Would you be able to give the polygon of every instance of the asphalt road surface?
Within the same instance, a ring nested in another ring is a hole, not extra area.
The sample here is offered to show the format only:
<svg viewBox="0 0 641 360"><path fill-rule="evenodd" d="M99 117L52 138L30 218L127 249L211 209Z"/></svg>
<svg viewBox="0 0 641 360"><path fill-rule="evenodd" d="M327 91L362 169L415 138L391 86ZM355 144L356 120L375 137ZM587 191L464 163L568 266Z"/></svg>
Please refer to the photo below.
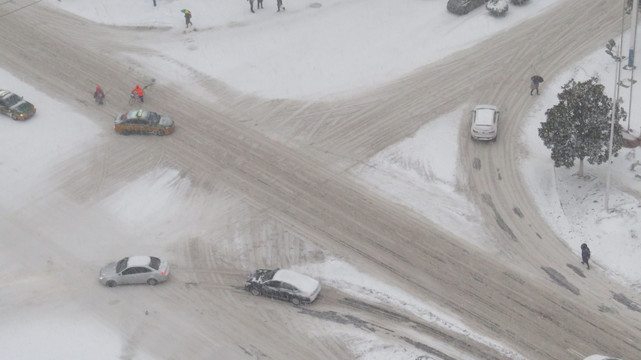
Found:
<svg viewBox="0 0 641 360"><path fill-rule="evenodd" d="M209 77L193 72L210 96L180 92L158 80L147 102L159 113L169 113L179 122L176 133L167 137L124 137L113 134L113 116L124 108L114 100L97 110L85 92L95 82L111 90L107 99L127 98L127 89L156 77L126 54L163 56L143 45L157 40L164 30L101 26L38 4L0 20L0 33L15 35L0 37L0 66L94 121L104 131L95 147L58 165L51 178L42 179L41 196L18 211L2 210L3 251L45 277L46 293L66 296L123 336L122 359L144 352L163 359L352 359L341 327L362 331L442 359L508 359L510 354L400 310L353 298L327 285L314 305L300 308L250 295L241 288L248 269L277 262L285 266L307 261L320 261L329 253L461 320L467 326L530 359L578 359L597 353L637 360L641 353L641 313L625 301L636 295L593 270L587 276L576 264L576 255L558 238L539 214L518 171L516 160L524 150L518 140L522 122L534 101L529 95L528 81L534 70L548 78L595 50L620 30L619 0L567 0L552 11L372 91L342 100L319 102L263 99L240 93ZM348 171L383 149L415 133L424 124L465 104L471 107L478 102L493 103L502 109L501 133L496 144L470 142L466 121L461 121L459 166L468 176L458 187L480 208L497 247L483 250L366 187ZM95 278L100 251L113 252L105 243L130 236L125 229L112 228L95 206L116 192L120 185L160 167L176 168L192 184L186 196L198 210L210 203L207 213L189 213L175 220L194 229L192 237L176 239L172 246L174 261L171 281L142 294L134 287L110 289L99 286ZM19 286L6 291L3 312L30 297ZM233 238L243 238L244 248L235 247ZM65 238L84 238L83 243L66 242ZM73 271L64 265L73 263L82 264ZM95 259L83 256L95 249Z"/></svg>

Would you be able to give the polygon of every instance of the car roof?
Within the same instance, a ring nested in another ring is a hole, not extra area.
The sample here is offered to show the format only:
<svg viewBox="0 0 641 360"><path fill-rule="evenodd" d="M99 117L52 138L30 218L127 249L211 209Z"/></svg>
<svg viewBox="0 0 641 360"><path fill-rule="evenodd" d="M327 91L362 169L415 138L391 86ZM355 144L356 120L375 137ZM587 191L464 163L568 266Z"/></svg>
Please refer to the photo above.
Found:
<svg viewBox="0 0 641 360"><path fill-rule="evenodd" d="M11 92L6 90L1 90L0 88L0 97L4 97L9 96L15 94Z"/></svg>
<svg viewBox="0 0 641 360"><path fill-rule="evenodd" d="M275 274L272 280L276 280L285 282L290 284L305 292L311 292L315 290L318 286L319 282L312 278L302 274L289 270L283 269L279 269Z"/></svg>
<svg viewBox="0 0 641 360"><path fill-rule="evenodd" d="M475 124L480 125L494 125L494 115L497 110L496 106L490 105L479 105L475 107L476 116L475 120Z"/></svg>
<svg viewBox="0 0 641 360"><path fill-rule="evenodd" d="M145 110L140 109L138 110L133 110L128 112L127 115L127 119L131 119L138 118L147 119L149 116L150 112Z"/></svg>
<svg viewBox="0 0 641 360"><path fill-rule="evenodd" d="M151 260L149 256L131 256L133 257L129 257L127 263L127 267L138 266L147 266L149 265Z"/></svg>

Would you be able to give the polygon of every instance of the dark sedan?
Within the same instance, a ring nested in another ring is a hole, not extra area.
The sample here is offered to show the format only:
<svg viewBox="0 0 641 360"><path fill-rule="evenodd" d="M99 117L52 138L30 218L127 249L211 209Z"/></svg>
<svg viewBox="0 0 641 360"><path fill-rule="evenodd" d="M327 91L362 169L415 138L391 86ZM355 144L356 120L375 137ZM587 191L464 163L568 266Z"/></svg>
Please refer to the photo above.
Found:
<svg viewBox="0 0 641 360"><path fill-rule="evenodd" d="M281 300L289 301L295 305L311 303L317 298L321 288L319 281L309 277L290 270L277 269L273 270L259 269L250 274L245 284L246 289L256 296L261 295Z"/></svg>
<svg viewBox="0 0 641 360"><path fill-rule="evenodd" d="M9 116L15 120L25 120L29 118L34 115L36 111L36 107L29 102L24 100L21 96L6 90L0 90L0 112Z"/></svg>

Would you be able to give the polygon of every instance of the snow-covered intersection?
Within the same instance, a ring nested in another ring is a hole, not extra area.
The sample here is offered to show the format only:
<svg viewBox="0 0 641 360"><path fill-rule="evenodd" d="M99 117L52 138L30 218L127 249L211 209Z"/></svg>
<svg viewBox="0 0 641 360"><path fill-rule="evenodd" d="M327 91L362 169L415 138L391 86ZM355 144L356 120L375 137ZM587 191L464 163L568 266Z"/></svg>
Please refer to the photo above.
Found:
<svg viewBox="0 0 641 360"><path fill-rule="evenodd" d="M605 215L594 204L585 218L576 210L599 199L604 170L594 167L586 185L553 169L546 151L533 135L546 107L554 101L553 89L578 73L602 72L608 62L592 54L602 40L616 31L619 12L609 8L611 1L585 6L585 15L578 16L571 9L581 1L536 1L526 7L513 7L505 19L493 19L482 8L465 17L450 16L441 2L332 1L287 3L287 12L277 14L272 3L253 14L239 1L160 1L152 11L150 1L50 1L23 9L0 21L0 29L22 40L0 40L0 87L16 91L38 106L37 116L23 123L2 118L0 135L0 226L1 232L0 357L15 359L257 359L581 359L598 360L601 353L632 360L640 338L634 288L641 277L634 264L636 230L621 224L638 222L638 183L628 169L636 156L631 149L617 160L613 193L614 215ZM250 270L263 267L293 268L322 280L322 296L311 306L297 308L286 303L253 297L241 287ZM106 288L97 284L97 270L107 262L135 254L160 255L172 261L172 279L158 286ZM169 137L117 136L112 130L114 114L127 110L128 89L155 79L146 96L145 106L172 116L177 121L177 132ZM469 142L467 110L478 101L492 101L504 109L500 141L490 145ZM541 98L527 98L527 80L532 71L517 64L528 59L547 77ZM587 236L594 251L595 270L581 270L576 251ZM541 45L557 33L558 51L516 47L526 39ZM98 82L108 91L106 105L93 104L90 91ZM182 8L191 8L197 31L183 32ZM497 69L495 57L498 48L511 60ZM610 238L620 239L621 246L607 246ZM585 25L584 16L597 26Z"/></svg>

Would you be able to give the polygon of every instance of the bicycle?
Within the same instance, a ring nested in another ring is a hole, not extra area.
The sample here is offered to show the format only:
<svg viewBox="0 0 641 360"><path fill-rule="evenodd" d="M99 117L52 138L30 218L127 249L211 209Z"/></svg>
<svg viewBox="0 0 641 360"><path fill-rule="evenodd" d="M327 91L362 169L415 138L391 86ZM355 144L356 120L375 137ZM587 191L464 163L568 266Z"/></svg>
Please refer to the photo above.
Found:
<svg viewBox="0 0 641 360"><path fill-rule="evenodd" d="M129 105L133 105L137 102L143 103L141 102L143 102L141 98L137 93L133 92L130 94Z"/></svg>

